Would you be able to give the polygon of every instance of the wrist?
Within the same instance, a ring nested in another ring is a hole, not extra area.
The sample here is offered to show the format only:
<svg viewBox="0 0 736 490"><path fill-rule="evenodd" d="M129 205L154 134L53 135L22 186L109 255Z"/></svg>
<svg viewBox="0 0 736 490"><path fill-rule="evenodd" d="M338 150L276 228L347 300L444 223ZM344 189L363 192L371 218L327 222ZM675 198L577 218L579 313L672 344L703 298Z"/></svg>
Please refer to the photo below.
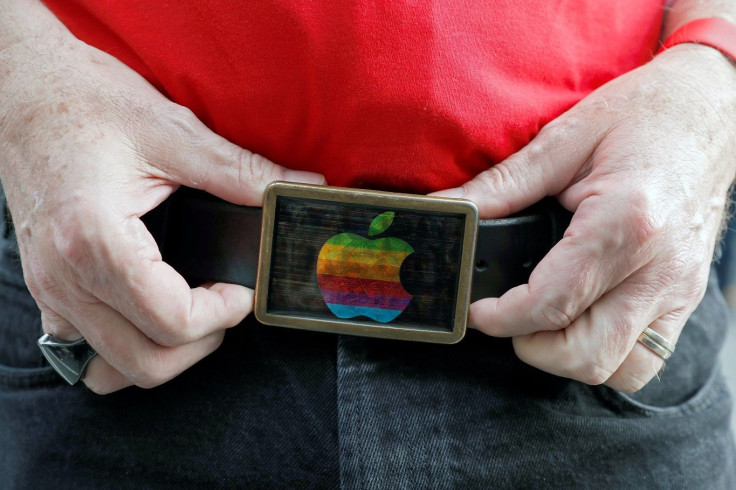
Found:
<svg viewBox="0 0 736 490"><path fill-rule="evenodd" d="M683 75L694 75L696 86L707 85L713 87L721 98L734 101L736 97L736 24L719 17L703 17L682 23L663 41L660 49L657 54L656 58L678 58L678 62L683 63L678 71ZM736 106L736 101L733 105L729 103L731 112Z"/></svg>
<svg viewBox="0 0 736 490"><path fill-rule="evenodd" d="M714 17L696 19L686 23L677 28L674 32L665 39L658 53L661 53L675 46L686 44L695 44L709 47L718 51L736 66L736 24L728 21L722 18Z"/></svg>
<svg viewBox="0 0 736 490"><path fill-rule="evenodd" d="M667 100L678 100L679 108L672 118L682 128L681 137L683 141L693 137L701 151L705 153L713 166L709 167L709 173L717 177L720 182L729 183L733 177L733 162L736 157L736 120L733 116L736 111L736 68L732 61L718 51L708 46L691 43L682 43L674 46L657 55L652 63L662 70L662 76L654 88L655 95L651 96L655 103L653 110L666 112ZM727 189L727 184L722 190L724 196ZM713 193L720 195L721 191Z"/></svg>
<svg viewBox="0 0 736 490"><path fill-rule="evenodd" d="M695 94L705 89L709 94L707 98L729 99L736 104L736 64L717 50L709 46L692 43L682 43L674 46L657 54L653 61L667 67L671 74L670 84L680 81L690 87ZM729 110L736 110L735 104Z"/></svg>

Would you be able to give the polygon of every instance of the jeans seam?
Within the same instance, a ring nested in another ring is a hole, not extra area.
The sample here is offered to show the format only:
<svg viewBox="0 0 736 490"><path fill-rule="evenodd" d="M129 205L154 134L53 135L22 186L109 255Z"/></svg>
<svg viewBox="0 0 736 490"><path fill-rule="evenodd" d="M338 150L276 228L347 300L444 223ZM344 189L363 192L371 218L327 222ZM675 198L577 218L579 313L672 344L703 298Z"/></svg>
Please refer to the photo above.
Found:
<svg viewBox="0 0 736 490"><path fill-rule="evenodd" d="M722 383L718 384L718 380L721 376L721 368L719 363L715 363L712 371L703 385L703 390L695 394L692 398L685 400L682 404L671 407L660 408L654 407L648 407L633 400L624 397L620 395L615 397L615 402L621 405L632 413L646 417L669 418L686 417L706 410L713 406L723 395L728 393Z"/></svg>

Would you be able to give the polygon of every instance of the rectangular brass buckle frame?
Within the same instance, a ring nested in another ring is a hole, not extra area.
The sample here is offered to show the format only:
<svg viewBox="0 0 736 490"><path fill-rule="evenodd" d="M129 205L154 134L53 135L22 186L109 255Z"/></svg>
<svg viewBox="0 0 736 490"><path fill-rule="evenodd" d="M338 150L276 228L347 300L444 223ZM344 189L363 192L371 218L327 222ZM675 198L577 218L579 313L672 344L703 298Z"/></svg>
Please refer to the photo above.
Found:
<svg viewBox="0 0 736 490"><path fill-rule="evenodd" d="M478 210L471 201L395 193L278 182L267 187L264 200L259 264L255 295L255 316L260 322L270 325L364 336L442 343L456 343L465 335L478 225Z"/></svg>

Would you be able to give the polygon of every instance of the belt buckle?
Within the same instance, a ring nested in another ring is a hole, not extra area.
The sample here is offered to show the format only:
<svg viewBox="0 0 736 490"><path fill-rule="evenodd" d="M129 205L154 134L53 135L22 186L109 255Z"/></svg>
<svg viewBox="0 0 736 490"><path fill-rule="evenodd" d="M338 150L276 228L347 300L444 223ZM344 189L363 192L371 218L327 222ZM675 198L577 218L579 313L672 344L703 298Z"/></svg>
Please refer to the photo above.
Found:
<svg viewBox="0 0 736 490"><path fill-rule="evenodd" d="M465 334L478 224L478 211L472 201L355 189L277 182L267 187L264 200L260 254L255 294L255 316L262 324L363 336L442 343L459 342Z"/></svg>

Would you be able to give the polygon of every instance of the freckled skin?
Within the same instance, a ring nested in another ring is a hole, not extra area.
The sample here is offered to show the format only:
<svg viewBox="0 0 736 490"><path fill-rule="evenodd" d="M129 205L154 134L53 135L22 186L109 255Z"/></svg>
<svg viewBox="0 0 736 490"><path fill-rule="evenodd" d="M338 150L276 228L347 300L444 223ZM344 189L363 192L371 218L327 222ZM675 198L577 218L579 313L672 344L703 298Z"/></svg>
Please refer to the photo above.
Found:
<svg viewBox="0 0 736 490"><path fill-rule="evenodd" d="M734 179L736 155L736 67L716 50L703 46L681 45L657 56L653 61L606 84L545 127L526 148L450 193L476 201L482 216L495 217L518 211L547 195L555 195L566 208L576 213L563 239L532 272L529 283L512 289L501 297L481 300L470 306L469 323L490 335L512 337L515 351L523 361L554 374L630 392L641 388L660 370L663 360L636 342L640 334L648 326L675 343L687 319L703 297L716 242L719 236L730 183Z"/></svg>
<svg viewBox="0 0 736 490"><path fill-rule="evenodd" d="M99 353L88 366L83 382L96 393L108 393L133 385L149 388L164 383L212 352L222 341L225 329L237 324L252 311L253 291L242 286L214 283L191 289L182 277L161 260L161 253L140 219L181 185L193 185L238 204L260 205L265 185L277 179L323 184L325 179L318 174L291 171L237 146L211 132L191 112L167 99L134 71L108 55L75 39L40 2L11 0L0 5L0 177L16 229L26 284L41 310L44 331L70 341L83 335Z"/></svg>
<svg viewBox="0 0 736 490"><path fill-rule="evenodd" d="M321 176L288 170L228 142L208 130L190 111L169 101L145 80L116 59L75 39L40 2L7 0L0 5L0 175L17 228L25 279L41 311L44 330L67 339L83 335L100 353L89 366L84 382L97 393L110 393L132 384L149 388L164 383L217 348L227 327L237 324L252 308L252 291L234 285L210 284L194 289L161 261L160 253L139 219L181 185L192 185L238 204L260 205L264 186L275 179L325 183ZM530 281L500 298L487 298L471 305L469 322L490 335L509 336L520 359L551 373L630 392L641 388L659 369L662 362L635 342L639 333L648 325L675 343L687 318L702 297L736 156L736 74L732 62L707 46L682 45L656 57L653 61L604 85L565 114L547 124L529 146L449 194L475 200L482 217L491 218L518 211L546 196L555 196L576 215L563 240L533 272ZM679 0L668 7L664 35L691 19L706 17L736 18L734 2Z"/></svg>

